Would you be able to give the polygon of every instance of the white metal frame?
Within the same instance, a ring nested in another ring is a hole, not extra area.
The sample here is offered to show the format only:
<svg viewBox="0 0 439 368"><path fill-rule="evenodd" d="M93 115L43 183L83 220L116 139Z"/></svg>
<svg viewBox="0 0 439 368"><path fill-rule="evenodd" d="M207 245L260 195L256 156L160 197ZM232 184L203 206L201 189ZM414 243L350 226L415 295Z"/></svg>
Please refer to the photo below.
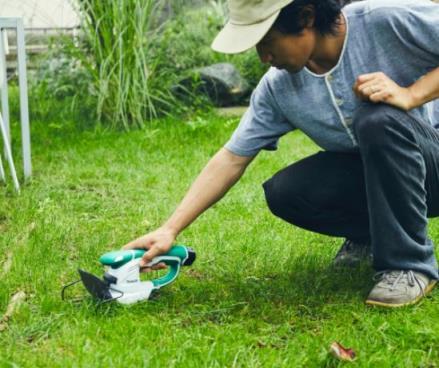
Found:
<svg viewBox="0 0 439 368"><path fill-rule="evenodd" d="M29 115L26 65L25 40L23 22L21 18L10 18L0 17L0 83L1 103L0 126L5 148L5 154L10 167L15 187L19 192L19 185L13 161L10 136L10 123L9 114L8 91L6 55L8 52L8 47L6 33L6 29L15 29L17 37L17 52L20 105L21 136L23 157L24 175L25 179L29 179L32 173L31 156ZM0 157L0 180L5 180L5 174Z"/></svg>

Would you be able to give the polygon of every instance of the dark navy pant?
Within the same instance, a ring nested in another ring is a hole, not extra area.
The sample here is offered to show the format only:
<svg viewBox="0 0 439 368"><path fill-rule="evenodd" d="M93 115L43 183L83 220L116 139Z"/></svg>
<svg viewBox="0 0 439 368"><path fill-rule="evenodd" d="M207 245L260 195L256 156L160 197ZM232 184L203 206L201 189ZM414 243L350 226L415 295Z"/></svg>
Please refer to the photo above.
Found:
<svg viewBox="0 0 439 368"><path fill-rule="evenodd" d="M353 118L354 130L359 146L359 153L321 152L295 163L279 172L263 185L268 205L275 215L297 226L316 232L363 242L371 241L375 270L412 270L422 272L434 278L439 278L433 245L428 235L428 217L439 217L439 132L430 125L414 118L403 111L384 104L363 104Z"/></svg>

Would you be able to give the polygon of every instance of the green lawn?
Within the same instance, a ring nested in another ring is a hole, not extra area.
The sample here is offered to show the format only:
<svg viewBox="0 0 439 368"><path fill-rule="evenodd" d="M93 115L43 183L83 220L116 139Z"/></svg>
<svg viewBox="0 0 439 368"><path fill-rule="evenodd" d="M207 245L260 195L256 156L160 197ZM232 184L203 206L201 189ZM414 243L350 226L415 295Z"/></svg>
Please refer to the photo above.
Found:
<svg viewBox="0 0 439 368"><path fill-rule="evenodd" d="M118 248L131 239L159 226L173 210L198 172L230 135L239 120L211 117L199 117L190 122L161 121L146 130L120 134L101 130L80 132L66 124L33 123L33 152L34 178L17 197L10 186L0 186L0 319L13 294L23 290L28 296L15 312L4 331L0 333L0 367L11 367L329 367L344 365L366 367L439 367L439 299L437 291L416 307L394 310L384 310L367 307L362 303L373 284L373 270L366 268L334 272L328 265L343 240L310 233L291 226L272 216L265 204L261 183L281 168L316 151L317 147L299 133L293 133L283 139L277 153L262 152L241 181L222 202L216 205L180 236L179 241L196 249L198 258L191 269L186 268L176 282L162 291L157 300L126 307L115 304L98 306L87 297L82 303L62 302L60 296L62 285L77 278L77 266L101 275L97 260L103 252ZM359 358L353 363L338 362L327 353L333 340L356 350ZM431 236L439 242L439 222L431 221ZM82 291L79 285L74 294L79 295Z"/></svg>

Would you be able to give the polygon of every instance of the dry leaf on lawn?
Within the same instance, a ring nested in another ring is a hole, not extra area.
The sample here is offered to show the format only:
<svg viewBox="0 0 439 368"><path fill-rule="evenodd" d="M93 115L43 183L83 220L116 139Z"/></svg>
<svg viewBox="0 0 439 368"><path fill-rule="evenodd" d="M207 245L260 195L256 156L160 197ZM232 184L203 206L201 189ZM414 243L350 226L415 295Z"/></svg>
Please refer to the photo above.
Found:
<svg viewBox="0 0 439 368"><path fill-rule="evenodd" d="M22 303L25 299L26 295L23 291L19 291L13 295L9 303L6 311L0 321L0 332L5 330L7 328L7 324L14 312Z"/></svg>
<svg viewBox="0 0 439 368"><path fill-rule="evenodd" d="M341 344L337 342L333 342L330 347L330 352L337 358L344 361L352 361L356 358L356 353L350 348L346 348L341 345Z"/></svg>

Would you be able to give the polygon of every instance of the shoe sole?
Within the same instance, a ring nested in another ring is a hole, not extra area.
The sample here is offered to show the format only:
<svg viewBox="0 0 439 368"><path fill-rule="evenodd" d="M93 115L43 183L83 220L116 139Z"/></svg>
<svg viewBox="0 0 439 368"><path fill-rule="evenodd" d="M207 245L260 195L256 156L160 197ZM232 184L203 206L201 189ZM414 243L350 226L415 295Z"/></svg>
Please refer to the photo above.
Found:
<svg viewBox="0 0 439 368"><path fill-rule="evenodd" d="M432 281L426 288L426 289L423 294L419 295L417 298L412 301L404 303L396 304L381 302L373 300L366 300L365 303L366 305L383 307L388 308L395 308L407 306L412 305L417 303L425 296L431 292L435 285L436 285L437 281Z"/></svg>

